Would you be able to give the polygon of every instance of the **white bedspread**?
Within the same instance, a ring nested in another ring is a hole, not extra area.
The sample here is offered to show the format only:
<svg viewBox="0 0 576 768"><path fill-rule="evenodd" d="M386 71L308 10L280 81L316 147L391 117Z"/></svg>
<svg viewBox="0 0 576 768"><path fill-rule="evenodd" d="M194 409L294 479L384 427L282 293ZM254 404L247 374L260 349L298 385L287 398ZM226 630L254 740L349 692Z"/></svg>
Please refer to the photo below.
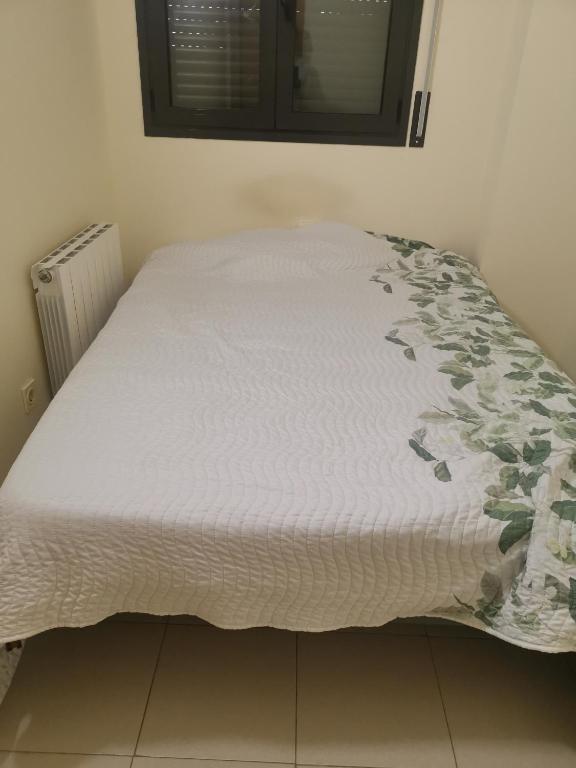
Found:
<svg viewBox="0 0 576 768"><path fill-rule="evenodd" d="M53 401L16 462L0 493L0 642L24 638L51 627L89 625L119 611L198 615L223 628L263 626L316 631L354 625L380 625L398 616L453 615L458 606L476 603L485 573L499 570L504 556L497 546L503 523L485 514L486 461L477 455L459 462L450 482L440 482L407 440L430 402L445 402L451 382L437 370L439 352L424 349L418 366L387 338L393 319L406 315L411 287L398 282L391 293L370 281L376 269L399 257L389 242L341 225L320 225L293 231L262 231L205 243L185 243L160 250L149 259L106 326ZM548 627L532 641L515 625L508 632L500 627L487 629L519 644L550 650L570 650L575 637ZM477 627L486 623L467 613L457 618Z"/></svg>

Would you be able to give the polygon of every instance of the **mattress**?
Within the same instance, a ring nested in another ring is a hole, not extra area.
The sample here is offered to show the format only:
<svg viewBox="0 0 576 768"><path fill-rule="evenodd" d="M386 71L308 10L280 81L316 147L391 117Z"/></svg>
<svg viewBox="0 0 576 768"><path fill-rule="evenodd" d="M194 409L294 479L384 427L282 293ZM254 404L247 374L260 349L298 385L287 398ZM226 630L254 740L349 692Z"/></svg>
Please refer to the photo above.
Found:
<svg viewBox="0 0 576 768"><path fill-rule="evenodd" d="M381 625L397 617L428 616L454 619L524 647L552 652L576 650L576 387L503 312L475 267L463 257L416 242L371 235L343 225L322 224L297 230L258 231L204 243L181 243L153 253L104 328L56 396L18 458L0 493L0 642L22 639L52 627L89 625L121 611L197 615L225 629L264 626L310 631Z"/></svg>

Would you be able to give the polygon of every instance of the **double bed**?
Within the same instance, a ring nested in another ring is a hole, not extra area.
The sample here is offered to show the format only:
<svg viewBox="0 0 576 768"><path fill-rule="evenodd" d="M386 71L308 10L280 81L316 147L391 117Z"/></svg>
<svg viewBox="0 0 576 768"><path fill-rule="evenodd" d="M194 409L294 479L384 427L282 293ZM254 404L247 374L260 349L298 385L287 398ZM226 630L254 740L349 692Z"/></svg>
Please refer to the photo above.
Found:
<svg viewBox="0 0 576 768"><path fill-rule="evenodd" d="M193 614L223 628L266 626L308 631L383 624L398 617L431 616L463 622L523 647L552 652L576 650L576 387L504 313L475 267L463 257L416 242L368 234L345 225L325 224L295 230L257 231L205 243L181 243L153 253L101 332L54 399L14 465L0 493L0 643L23 639L53 627L91 625L114 613Z"/></svg>

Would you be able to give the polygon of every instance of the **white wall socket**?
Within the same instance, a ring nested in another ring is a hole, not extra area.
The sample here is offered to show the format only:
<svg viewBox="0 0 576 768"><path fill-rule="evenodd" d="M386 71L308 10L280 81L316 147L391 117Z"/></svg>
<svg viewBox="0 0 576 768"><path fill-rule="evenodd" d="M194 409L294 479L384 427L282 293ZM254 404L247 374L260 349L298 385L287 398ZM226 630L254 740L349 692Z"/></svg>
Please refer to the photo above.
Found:
<svg viewBox="0 0 576 768"><path fill-rule="evenodd" d="M25 413L30 413L35 408L37 396L36 383L34 379L31 378L23 384L21 388L21 394Z"/></svg>

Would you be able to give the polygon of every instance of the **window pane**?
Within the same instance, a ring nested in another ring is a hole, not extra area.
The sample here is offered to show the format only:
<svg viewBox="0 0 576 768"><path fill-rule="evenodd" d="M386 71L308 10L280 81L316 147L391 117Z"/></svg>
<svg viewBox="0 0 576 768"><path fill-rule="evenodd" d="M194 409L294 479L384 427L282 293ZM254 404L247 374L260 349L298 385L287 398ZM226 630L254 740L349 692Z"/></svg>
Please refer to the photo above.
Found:
<svg viewBox="0 0 576 768"><path fill-rule="evenodd" d="M392 0L296 0L296 59L294 69L294 110L304 112L374 114L380 113Z"/></svg>
<svg viewBox="0 0 576 768"><path fill-rule="evenodd" d="M211 3L190 1L186 3L168 2L169 18L169 32L172 90L172 101L175 106L196 109L238 109L258 106L260 85L260 0L215 0Z"/></svg>

